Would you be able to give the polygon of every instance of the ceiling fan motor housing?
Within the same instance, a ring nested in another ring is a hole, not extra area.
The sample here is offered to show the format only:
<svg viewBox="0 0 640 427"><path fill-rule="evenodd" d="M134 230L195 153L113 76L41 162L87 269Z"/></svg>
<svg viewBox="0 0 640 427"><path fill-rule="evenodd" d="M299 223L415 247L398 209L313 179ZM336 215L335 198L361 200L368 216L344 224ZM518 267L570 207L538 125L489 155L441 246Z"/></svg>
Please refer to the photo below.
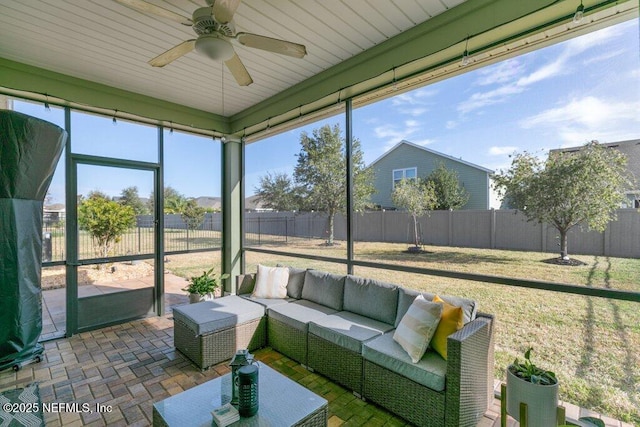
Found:
<svg viewBox="0 0 640 427"><path fill-rule="evenodd" d="M196 34L200 36L208 34L218 33L228 37L233 37L235 32L235 28L232 22L222 24L216 21L213 17L213 12L212 7L203 7L195 10L192 17L193 25L192 27Z"/></svg>

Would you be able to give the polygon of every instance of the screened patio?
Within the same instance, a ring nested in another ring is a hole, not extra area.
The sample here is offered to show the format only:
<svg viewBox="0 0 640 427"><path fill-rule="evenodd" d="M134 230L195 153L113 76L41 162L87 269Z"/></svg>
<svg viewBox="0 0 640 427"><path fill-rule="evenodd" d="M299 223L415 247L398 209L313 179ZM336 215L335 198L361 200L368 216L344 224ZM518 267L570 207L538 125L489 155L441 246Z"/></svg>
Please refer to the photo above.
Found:
<svg viewBox="0 0 640 427"><path fill-rule="evenodd" d="M393 212L379 212L379 223L360 213L353 190L354 172L353 144L371 106L573 38L639 19L635 1L488 1L482 0L400 1L383 5L373 2L277 3L243 0L235 13L236 29L306 45L306 57L296 58L234 44L254 83L241 87L228 64L190 52L166 67L154 68L145 62L179 42L195 37L190 26L130 8L118 2L44 1L36 3L0 1L0 107L35 115L65 128L70 136L58 168L60 213L49 224L51 256L44 256L42 277L50 282L43 294L49 313L44 362L15 373L0 373L1 389L39 380L43 400L111 402L118 410L106 415L49 414L49 425L147 425L151 422L149 401L162 399L227 372L225 363L202 374L173 348L171 306L187 302L180 281L211 267L232 277L224 281L224 293L236 293L234 277L264 264L312 268L385 280L416 289L474 297L496 316L499 330L494 379L504 380L506 366L530 344L543 362L548 353L555 371L566 370L571 384L561 391L561 399L569 404L568 416L575 419L595 411L610 425L640 424L638 304L640 300L637 255L619 255L617 250L635 253L635 242L621 249L611 245L609 232L584 238L603 252L582 252L591 272L578 277L570 270L542 274L536 264L516 270L529 250L529 237L522 237L517 250L504 252L492 237L485 253L474 242L459 250L444 242L424 246L438 256L404 257L405 243L368 241L361 237L364 227L380 230L380 236L397 224L401 234L409 234L405 219L396 220ZM294 212L288 217L258 210L250 202L257 176L270 174L268 159L261 150L283 153L294 165L296 153L280 139L290 134L295 144L302 133L324 124L340 126L344 143L344 207L336 226L336 245L330 246L325 216ZM102 182L125 172L131 184L149 192L150 208L138 217L136 226L108 258L96 254L78 227L78 196L94 191L83 183ZM404 425L403 421L267 348L256 353L259 358L317 393L330 396L330 425ZM166 189L196 169L194 185L204 182L208 192L189 196L212 196L206 223L193 230L167 209L172 196ZM184 0L150 2L175 14L188 16L205 2ZM529 233L540 239L543 250L534 250L539 259L554 251L554 233L546 229ZM116 293L106 288L137 276L140 269L145 280ZM499 403L496 399L480 425L499 424ZM629 217L630 229L638 228L637 210L625 209L620 215ZM115 308L108 313L96 312L106 304ZM584 17L577 21L574 14L582 6ZM612 342L606 351L597 343ZM90 285L102 292L88 293ZM620 361L612 367L607 358Z"/></svg>

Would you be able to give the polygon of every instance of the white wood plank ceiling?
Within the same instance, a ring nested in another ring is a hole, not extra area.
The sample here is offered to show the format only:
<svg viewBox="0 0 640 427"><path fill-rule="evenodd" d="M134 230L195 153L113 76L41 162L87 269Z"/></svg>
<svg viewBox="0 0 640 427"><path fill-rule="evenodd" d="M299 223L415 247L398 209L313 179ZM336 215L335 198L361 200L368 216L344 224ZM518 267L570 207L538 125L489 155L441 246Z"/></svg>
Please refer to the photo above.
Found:
<svg viewBox="0 0 640 427"><path fill-rule="evenodd" d="M304 44L308 53L302 60L246 47L233 45L254 80L249 87L239 87L222 62L215 62L193 51L163 68L154 68L147 64L148 60L185 40L195 38L192 28L161 17L144 14L126 7L113 0L0 0L0 57L225 116L230 116L382 42L459 4L465 0L243 0L234 17L237 32L244 31ZM154 4L189 17L195 9L205 5L204 0L147 0Z"/></svg>

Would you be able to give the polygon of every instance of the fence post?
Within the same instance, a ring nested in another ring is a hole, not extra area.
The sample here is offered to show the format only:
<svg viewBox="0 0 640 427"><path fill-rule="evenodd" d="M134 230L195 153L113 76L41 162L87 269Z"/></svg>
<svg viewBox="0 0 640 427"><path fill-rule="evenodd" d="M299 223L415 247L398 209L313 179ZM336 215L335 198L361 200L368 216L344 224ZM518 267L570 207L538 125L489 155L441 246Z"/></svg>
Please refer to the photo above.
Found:
<svg viewBox="0 0 640 427"><path fill-rule="evenodd" d="M186 230L186 250L189 251L189 228L187 225Z"/></svg>
<svg viewBox="0 0 640 427"><path fill-rule="evenodd" d="M258 246L261 246L261 218L262 217L258 216Z"/></svg>
<svg viewBox="0 0 640 427"><path fill-rule="evenodd" d="M495 249L496 234L496 213L494 208L491 208L490 213L490 247L491 249Z"/></svg>
<svg viewBox="0 0 640 427"><path fill-rule="evenodd" d="M447 246L452 246L453 242L452 243L453 237L453 210L450 209L448 212L448 239Z"/></svg>
<svg viewBox="0 0 640 427"><path fill-rule="evenodd" d="M45 232L43 238L43 262L51 262L52 260L52 234L49 232Z"/></svg>
<svg viewBox="0 0 640 427"><path fill-rule="evenodd" d="M141 228L138 224L137 230L138 244L138 249L137 253L140 254L141 252Z"/></svg>
<svg viewBox="0 0 640 427"><path fill-rule="evenodd" d="M285 219L285 243L288 243L288 218L285 214L284 221Z"/></svg>

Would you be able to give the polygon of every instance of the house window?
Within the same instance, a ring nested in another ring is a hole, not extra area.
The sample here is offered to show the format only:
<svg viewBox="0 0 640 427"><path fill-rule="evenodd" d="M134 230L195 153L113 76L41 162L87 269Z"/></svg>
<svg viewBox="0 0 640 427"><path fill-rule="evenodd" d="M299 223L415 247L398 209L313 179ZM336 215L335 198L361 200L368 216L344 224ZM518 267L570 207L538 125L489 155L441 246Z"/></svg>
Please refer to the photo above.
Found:
<svg viewBox="0 0 640 427"><path fill-rule="evenodd" d="M415 179L417 176L417 170L416 166L411 168L397 169L393 170L392 174L393 178L393 188L400 180L405 179Z"/></svg>

